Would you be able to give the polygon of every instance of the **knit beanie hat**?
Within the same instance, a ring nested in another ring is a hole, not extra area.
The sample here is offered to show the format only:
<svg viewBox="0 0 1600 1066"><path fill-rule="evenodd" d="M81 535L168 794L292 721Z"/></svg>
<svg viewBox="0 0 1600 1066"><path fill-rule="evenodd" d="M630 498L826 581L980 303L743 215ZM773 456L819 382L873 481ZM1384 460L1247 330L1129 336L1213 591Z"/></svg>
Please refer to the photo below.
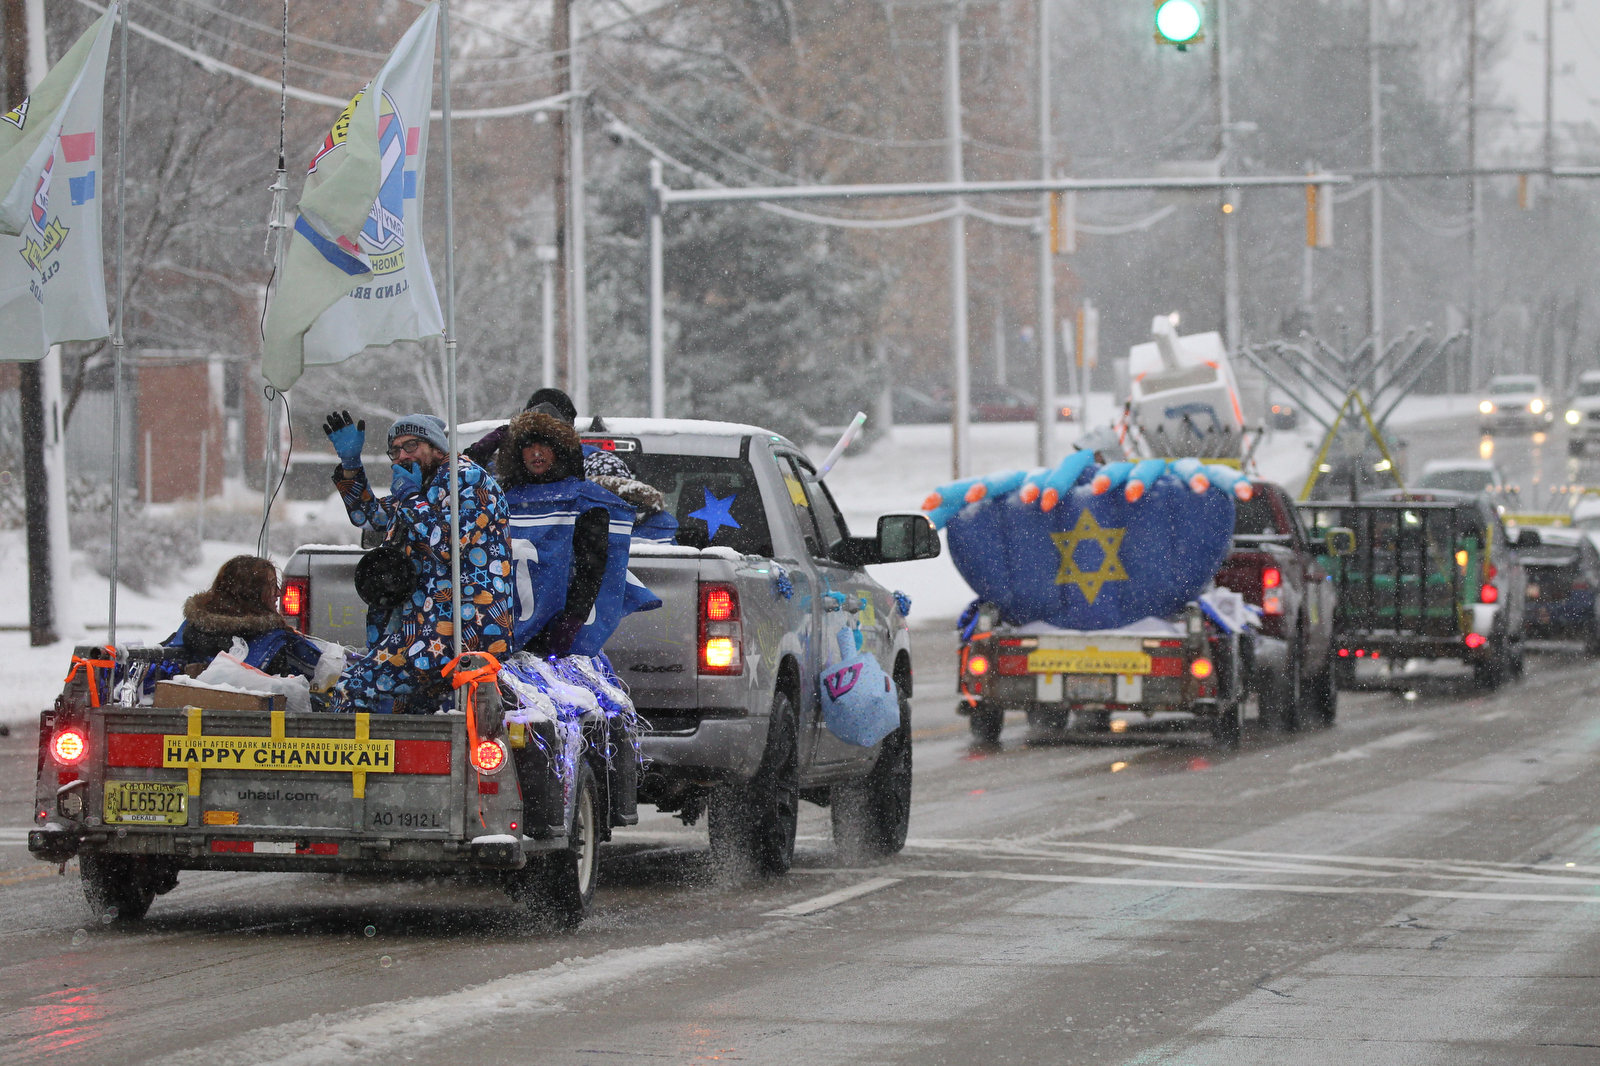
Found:
<svg viewBox="0 0 1600 1066"><path fill-rule="evenodd" d="M429 414L411 414L396 420L391 427L388 434L387 442L390 448L397 437L409 434L425 440L444 453L449 451L448 433L443 418Z"/></svg>

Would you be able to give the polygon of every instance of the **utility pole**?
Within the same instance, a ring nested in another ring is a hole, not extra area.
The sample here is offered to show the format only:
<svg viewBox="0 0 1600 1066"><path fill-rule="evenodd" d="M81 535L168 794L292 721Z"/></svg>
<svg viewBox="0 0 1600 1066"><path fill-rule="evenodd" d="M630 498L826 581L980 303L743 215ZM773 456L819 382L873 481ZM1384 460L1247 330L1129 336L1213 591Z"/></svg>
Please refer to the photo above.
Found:
<svg viewBox="0 0 1600 1066"><path fill-rule="evenodd" d="M1039 359L1039 386L1036 441L1036 465L1050 466L1055 416L1056 367L1053 252L1050 220L1053 193L1041 193L1038 241L1038 302L1036 334ZM1049 14L1050 0L1038 0L1037 12L1038 57L1037 113L1041 180L1052 177L1053 145L1051 123L1051 40ZM1084 425L1084 414L1079 414L1079 426Z"/></svg>
<svg viewBox="0 0 1600 1066"><path fill-rule="evenodd" d="M1237 351L1241 340L1240 319L1240 286L1236 219L1241 189L1230 188L1223 190L1221 227L1224 273L1223 308L1223 329L1225 345L1230 353ZM1215 0L1214 27L1215 31L1214 66L1219 133L1217 144L1220 177L1230 166L1232 149L1232 127L1226 28L1226 0Z"/></svg>
<svg viewBox="0 0 1600 1066"><path fill-rule="evenodd" d="M584 119L586 108L582 87L582 70L578 22L580 0L565 0L570 48L567 64L570 94L567 104L568 157L567 162L567 260L568 349L568 391L578 412L590 413L588 386L585 196Z"/></svg>
<svg viewBox="0 0 1600 1066"><path fill-rule="evenodd" d="M555 345L556 315L554 293L554 267L559 253L554 245L541 245L536 248L536 254L541 266L541 387L550 388L556 386L556 350Z"/></svg>
<svg viewBox="0 0 1600 1066"><path fill-rule="evenodd" d="M1544 123L1543 146L1544 164L1547 172L1553 168L1554 149L1553 116L1554 105L1553 82L1554 49L1553 42L1554 0L1545 0L1545 60L1544 83Z"/></svg>
<svg viewBox="0 0 1600 1066"><path fill-rule="evenodd" d="M561 296L553 317L554 329L552 340L555 350L564 353L568 347L567 293L569 289L568 268L567 123L571 109L570 100L546 113L549 117L549 142L546 150L550 159L555 256L550 267L553 283ZM569 67L572 41L570 11L571 0L552 0L550 40L554 78L551 88L553 95L566 94L571 87ZM565 382L570 391L570 380Z"/></svg>
<svg viewBox="0 0 1600 1066"><path fill-rule="evenodd" d="M970 465L970 378L967 292L965 215L959 212L965 201L959 196L955 199L958 212L950 219L949 250L951 291L952 391L952 478L960 479ZM960 20L963 5L957 1L945 10L945 96L948 180L958 182L964 181L960 72Z"/></svg>
<svg viewBox="0 0 1600 1066"><path fill-rule="evenodd" d="M1377 354L1383 352L1384 249L1383 245L1384 187L1382 181L1374 181L1371 192L1369 247L1369 332L1373 340L1373 352ZM1379 0L1368 0L1368 69L1370 144L1370 167L1375 172L1382 171L1382 115L1379 28Z"/></svg>
<svg viewBox="0 0 1600 1066"><path fill-rule="evenodd" d="M1481 201L1479 179L1474 173L1468 178L1470 199L1468 241L1469 281L1468 308L1468 376L1464 386L1469 390L1475 387L1479 377L1481 352L1479 341L1480 325L1478 266L1478 239L1481 220ZM1468 88L1467 168L1474 172L1478 165L1477 142L1478 95L1477 91L1478 43L1478 0L1468 0L1469 20L1469 36L1467 62Z"/></svg>
<svg viewBox="0 0 1600 1066"><path fill-rule="evenodd" d="M34 647L55 643L67 625L70 598L66 577L70 550L67 524L59 346L53 346L41 360L19 363L19 395L23 437L25 496L25 539L28 553L30 642ZM43 77L48 66L43 0L3 0L7 104L13 106L21 101Z"/></svg>

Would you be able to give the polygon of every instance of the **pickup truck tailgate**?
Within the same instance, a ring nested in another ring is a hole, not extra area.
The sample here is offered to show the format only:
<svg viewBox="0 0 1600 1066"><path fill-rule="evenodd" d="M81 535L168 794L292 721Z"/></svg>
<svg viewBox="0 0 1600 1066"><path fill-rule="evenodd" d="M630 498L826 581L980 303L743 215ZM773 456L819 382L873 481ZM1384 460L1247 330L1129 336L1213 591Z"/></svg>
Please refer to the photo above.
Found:
<svg viewBox="0 0 1600 1066"><path fill-rule="evenodd" d="M697 553L691 556L633 556L629 568L662 602L662 608L626 616L606 648L617 673L628 685L636 706L647 719L652 711L696 708L699 704L697 651L700 560Z"/></svg>
<svg viewBox="0 0 1600 1066"><path fill-rule="evenodd" d="M93 749L105 753L103 779L92 783L86 808L100 813L106 826L205 829L213 852L236 850L241 846L221 837L256 830L320 834L326 838L323 854L337 854L339 838L359 834L404 838L459 837L465 828L465 721L457 716L287 715L281 712L161 710L109 707L94 716Z"/></svg>

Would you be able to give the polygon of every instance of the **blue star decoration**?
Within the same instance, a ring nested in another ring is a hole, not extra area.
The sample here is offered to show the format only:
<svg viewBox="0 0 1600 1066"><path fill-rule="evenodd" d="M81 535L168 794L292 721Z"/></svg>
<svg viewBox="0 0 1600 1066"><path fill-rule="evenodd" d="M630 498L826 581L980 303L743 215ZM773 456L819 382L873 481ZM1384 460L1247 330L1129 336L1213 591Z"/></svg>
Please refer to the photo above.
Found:
<svg viewBox="0 0 1600 1066"><path fill-rule="evenodd" d="M736 492L725 498L718 498L707 487L704 491L704 506L700 509L690 513L688 517L706 522L708 540L714 540L721 527L726 526L736 529L743 528L731 515L731 507L737 496Z"/></svg>

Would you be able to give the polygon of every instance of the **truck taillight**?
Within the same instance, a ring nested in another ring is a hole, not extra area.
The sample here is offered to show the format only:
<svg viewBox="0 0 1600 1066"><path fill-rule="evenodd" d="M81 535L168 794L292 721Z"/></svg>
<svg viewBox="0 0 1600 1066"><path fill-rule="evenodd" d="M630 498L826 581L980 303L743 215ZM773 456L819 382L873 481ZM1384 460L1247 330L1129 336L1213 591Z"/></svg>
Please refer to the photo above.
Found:
<svg viewBox="0 0 1600 1066"><path fill-rule="evenodd" d="M310 626L309 579L304 577L291 577L284 580L280 601L280 612L294 623L298 633L308 633Z"/></svg>
<svg viewBox="0 0 1600 1066"><path fill-rule="evenodd" d="M75 766L85 758L88 748L87 739L83 729L76 727L68 727L56 733L51 742L51 753L57 763L67 766Z"/></svg>
<svg viewBox="0 0 1600 1066"><path fill-rule="evenodd" d="M1496 586L1492 584L1484 584L1480 590L1480 602L1487 604L1492 604L1497 602L1498 598L1498 590Z"/></svg>
<svg viewBox="0 0 1600 1066"><path fill-rule="evenodd" d="M699 674L742 675L742 627L737 589L731 585L719 583L701 583L699 598Z"/></svg>
<svg viewBox="0 0 1600 1066"><path fill-rule="evenodd" d="M1282 580L1281 572L1278 568L1269 566L1263 569L1262 574L1262 587L1266 590L1271 590L1280 587Z"/></svg>

